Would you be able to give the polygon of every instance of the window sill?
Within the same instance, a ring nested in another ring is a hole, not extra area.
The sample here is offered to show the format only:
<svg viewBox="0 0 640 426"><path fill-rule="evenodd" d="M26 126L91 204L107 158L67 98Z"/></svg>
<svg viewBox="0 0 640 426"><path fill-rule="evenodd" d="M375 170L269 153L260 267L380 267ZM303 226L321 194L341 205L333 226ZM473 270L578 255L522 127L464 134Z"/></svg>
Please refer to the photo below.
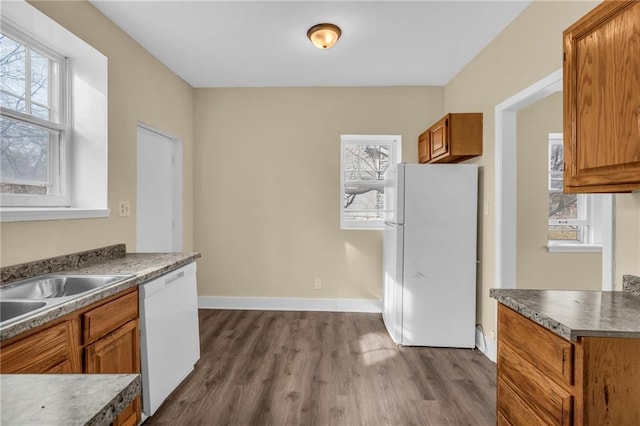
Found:
<svg viewBox="0 0 640 426"><path fill-rule="evenodd" d="M547 245L547 249L549 253L583 253L602 252L602 245L594 244L572 244L568 243L562 244L555 244L551 243Z"/></svg>
<svg viewBox="0 0 640 426"><path fill-rule="evenodd" d="M32 221L68 219L98 218L109 217L110 209L69 208L33 208L11 207L4 207L0 209L0 222L9 222Z"/></svg>

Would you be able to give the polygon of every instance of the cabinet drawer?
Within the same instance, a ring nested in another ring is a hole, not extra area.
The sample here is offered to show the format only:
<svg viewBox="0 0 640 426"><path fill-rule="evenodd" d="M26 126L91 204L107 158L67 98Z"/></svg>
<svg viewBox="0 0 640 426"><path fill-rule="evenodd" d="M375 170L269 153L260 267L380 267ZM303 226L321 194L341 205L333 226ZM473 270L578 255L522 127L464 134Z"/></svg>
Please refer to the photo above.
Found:
<svg viewBox="0 0 640 426"><path fill-rule="evenodd" d="M2 348L0 356L0 371L4 374L44 374L81 373L80 356L76 346L78 339L77 321L65 321L7 346Z"/></svg>
<svg viewBox="0 0 640 426"><path fill-rule="evenodd" d="M498 412L497 415L497 426L512 426L510 422L506 419L502 413L503 412Z"/></svg>
<svg viewBox="0 0 640 426"><path fill-rule="evenodd" d="M82 314L83 344L89 343L107 334L131 320L138 318L138 293L135 291Z"/></svg>
<svg viewBox="0 0 640 426"><path fill-rule="evenodd" d="M573 384L573 378L574 362L573 358L574 350L574 345L503 305L499 304L499 332L500 340L506 341L520 356L558 383L570 386Z"/></svg>
<svg viewBox="0 0 640 426"><path fill-rule="evenodd" d="M503 424L517 426L527 426L548 425L548 423L542 420L530 406L519 397L508 382L498 377L497 388L498 414L498 419L502 421L498 424Z"/></svg>
<svg viewBox="0 0 640 426"><path fill-rule="evenodd" d="M551 380L521 357L503 341L499 346L498 361L498 377L510 384L514 384L512 389L522 400L526 401L547 424L562 425L570 425L572 420L573 400L571 394Z"/></svg>

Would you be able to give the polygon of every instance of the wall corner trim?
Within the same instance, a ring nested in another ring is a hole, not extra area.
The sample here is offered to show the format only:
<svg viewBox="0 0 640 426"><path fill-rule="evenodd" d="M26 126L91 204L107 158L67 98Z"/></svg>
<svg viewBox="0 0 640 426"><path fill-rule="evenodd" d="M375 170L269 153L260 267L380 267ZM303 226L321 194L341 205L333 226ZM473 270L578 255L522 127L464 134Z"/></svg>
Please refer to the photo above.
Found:
<svg viewBox="0 0 640 426"><path fill-rule="evenodd" d="M475 340L476 348L481 352L494 363L497 363L497 341L493 340L488 340L484 334L478 329L476 329L475 334Z"/></svg>

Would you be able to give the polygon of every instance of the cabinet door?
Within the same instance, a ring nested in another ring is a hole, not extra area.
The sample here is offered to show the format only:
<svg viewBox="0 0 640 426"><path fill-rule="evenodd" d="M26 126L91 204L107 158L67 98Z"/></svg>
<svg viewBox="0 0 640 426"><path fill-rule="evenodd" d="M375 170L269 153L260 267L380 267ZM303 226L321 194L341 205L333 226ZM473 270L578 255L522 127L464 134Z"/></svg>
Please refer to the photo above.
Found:
<svg viewBox="0 0 640 426"><path fill-rule="evenodd" d="M565 192L619 192L640 188L640 71L640 1L608 1L602 3L578 22L564 32L564 95L565 101L564 122L565 144Z"/></svg>
<svg viewBox="0 0 640 426"><path fill-rule="evenodd" d="M447 116L430 128L430 153L431 159L435 159L438 157L446 155L449 151L448 116Z"/></svg>
<svg viewBox="0 0 640 426"><path fill-rule="evenodd" d="M81 373L81 367L79 347L79 334L77 321L69 320L50 327L2 348L0 352L0 370L2 374L46 374Z"/></svg>
<svg viewBox="0 0 640 426"><path fill-rule="evenodd" d="M431 159L430 138L430 131L426 131L419 136L418 145L418 149L419 163L427 163Z"/></svg>
<svg viewBox="0 0 640 426"><path fill-rule="evenodd" d="M138 319L129 322L110 334L100 339L85 348L85 373L93 374L102 373L108 374L127 373L140 373L139 348L139 336ZM140 419L140 400L138 396L117 418L113 425L138 424Z"/></svg>

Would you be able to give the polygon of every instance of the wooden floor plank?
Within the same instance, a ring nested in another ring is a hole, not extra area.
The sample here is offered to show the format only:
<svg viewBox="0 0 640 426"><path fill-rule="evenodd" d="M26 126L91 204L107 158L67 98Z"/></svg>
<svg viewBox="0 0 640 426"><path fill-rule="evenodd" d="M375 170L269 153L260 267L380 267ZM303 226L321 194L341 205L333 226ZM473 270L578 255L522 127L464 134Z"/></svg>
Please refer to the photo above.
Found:
<svg viewBox="0 0 640 426"><path fill-rule="evenodd" d="M145 425L377 425L495 425L495 365L477 351L465 349L397 347L387 334L379 314L306 312L200 310L201 357L194 372L178 387L153 416L146 421Z"/></svg>

